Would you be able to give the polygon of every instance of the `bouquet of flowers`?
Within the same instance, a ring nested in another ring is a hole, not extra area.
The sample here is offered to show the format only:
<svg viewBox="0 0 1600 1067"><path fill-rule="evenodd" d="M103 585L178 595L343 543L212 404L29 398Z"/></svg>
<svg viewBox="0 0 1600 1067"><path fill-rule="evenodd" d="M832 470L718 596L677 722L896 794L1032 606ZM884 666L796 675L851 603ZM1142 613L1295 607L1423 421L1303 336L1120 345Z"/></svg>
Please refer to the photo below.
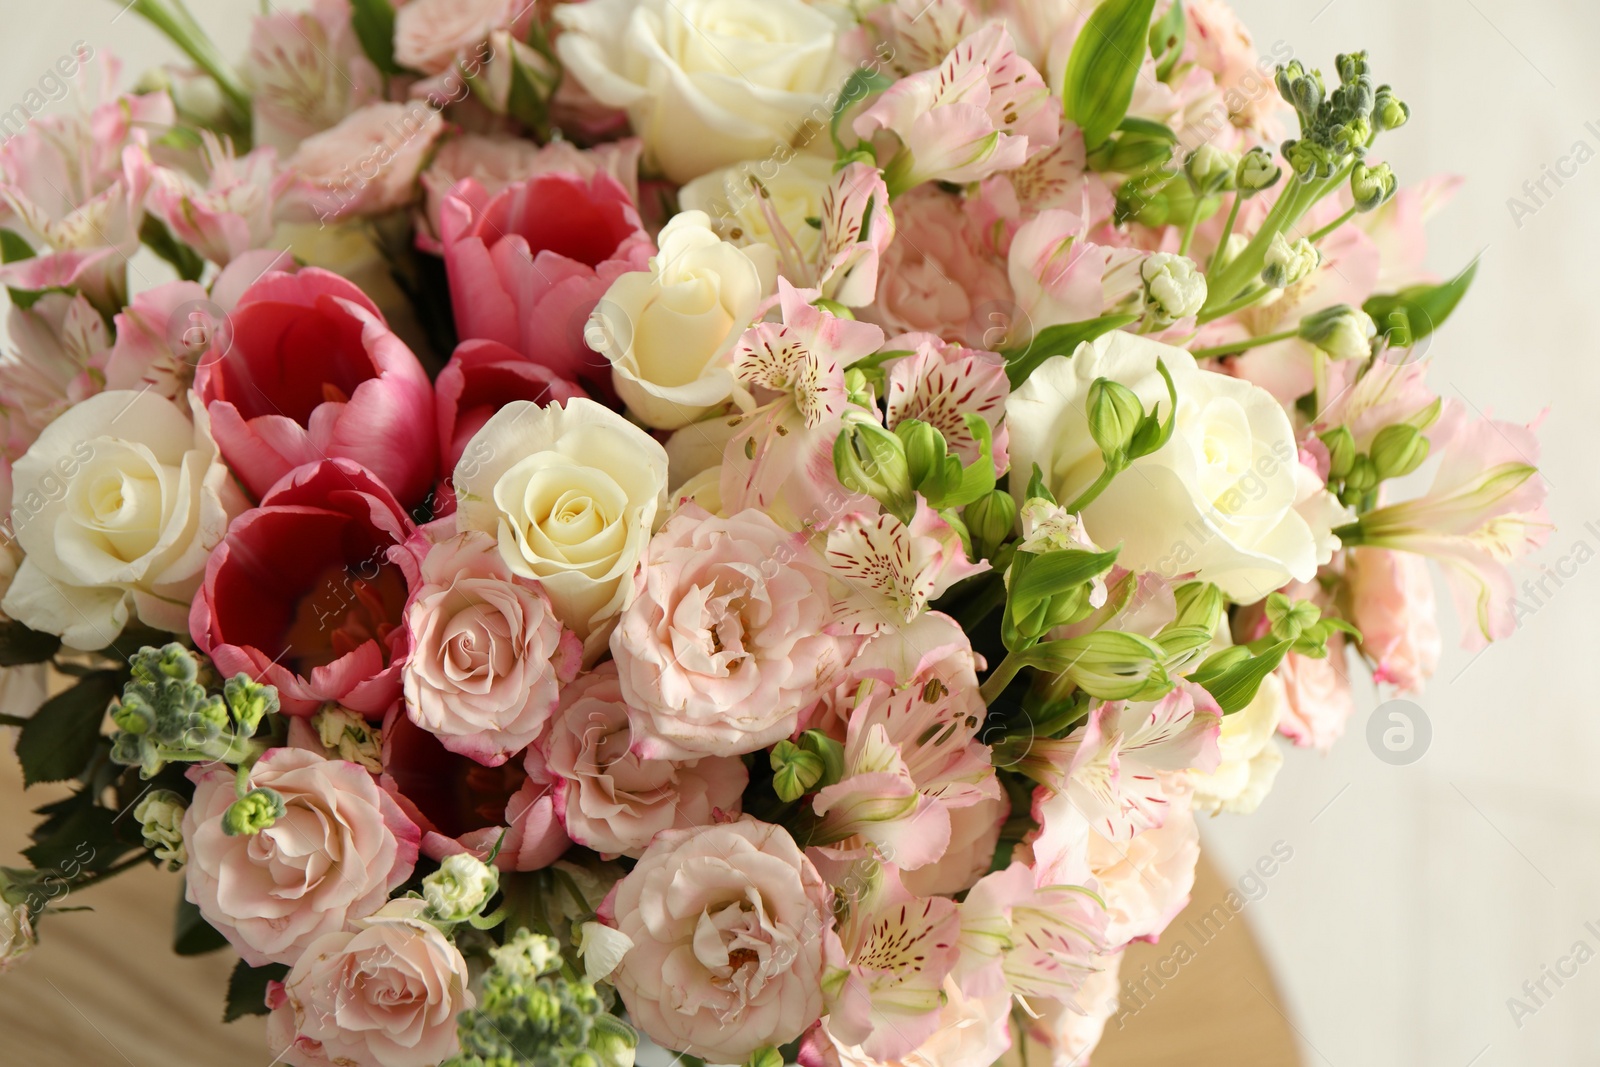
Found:
<svg viewBox="0 0 1600 1067"><path fill-rule="evenodd" d="M1426 349L1473 280L1425 272L1423 227L1454 183L1402 185L1378 153L1411 114L1359 51L1325 77L1280 43L1266 60L1222 0L328 0L256 17L243 61L230 63L178 0L134 0L188 57L121 90L117 64L85 44L57 64L63 89L8 114L0 154L0 280L10 289L9 350L0 366L6 716L27 781L77 784L41 810L26 868L4 870L0 966L19 959L69 890L145 864L182 871L177 951L235 951L227 1015L264 1014L279 1063L386 1067L632 1064L640 1034L691 1063L980 1066L1033 1039L1063 1065L1084 1063L1115 1005L1122 948L1160 935L1193 886L1199 815L1254 811L1283 767L1282 743L1325 749L1352 716L1351 662L1399 693L1422 687L1441 654L1430 559L1444 570L1468 646L1515 627L1508 565L1548 535L1533 431L1431 392Z"/></svg>

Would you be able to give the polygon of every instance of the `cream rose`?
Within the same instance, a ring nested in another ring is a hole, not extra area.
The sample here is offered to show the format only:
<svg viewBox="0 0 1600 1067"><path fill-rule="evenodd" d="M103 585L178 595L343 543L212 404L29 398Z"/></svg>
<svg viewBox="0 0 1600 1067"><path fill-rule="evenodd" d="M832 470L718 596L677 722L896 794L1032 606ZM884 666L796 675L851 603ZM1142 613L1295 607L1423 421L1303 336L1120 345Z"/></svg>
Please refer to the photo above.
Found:
<svg viewBox="0 0 1600 1067"><path fill-rule="evenodd" d="M830 143L825 131L833 103L826 95L841 85L848 72L838 49L838 22L801 0L590 0L556 8L558 53L567 70L600 103L628 110L634 130L644 139L649 162L677 185L742 159L786 158L797 148L823 149Z"/></svg>
<svg viewBox="0 0 1600 1067"><path fill-rule="evenodd" d="M815 263L822 243L821 230L806 220L822 217L825 196L833 180L833 162L827 159L803 155L781 165L775 160L750 161L706 174L683 187L678 196L682 210L706 212L714 229L724 239L741 246L763 243L782 256L787 242L793 240L799 265ZM781 238L773 232L771 218L776 218L788 234Z"/></svg>
<svg viewBox="0 0 1600 1067"><path fill-rule="evenodd" d="M1161 450L1136 461L1083 511L1083 521L1096 544L1122 547L1118 565L1171 577L1190 574L1214 583L1236 603L1254 603L1292 580L1310 580L1336 547L1321 496L1304 493L1296 440L1286 412L1270 394L1247 381L1200 369L1188 352L1118 330L1079 348L1075 356L1048 359L1007 402L1006 414L1013 470L1027 473L1038 463L1054 496L1065 504L1086 490L1104 469L1101 454L1090 433L1086 397L1094 381L1102 376L1131 388L1148 410L1160 402L1164 415L1171 404L1156 365L1163 362L1175 382L1179 405L1173 437ZM1027 479L1015 480L1014 489L1020 496Z"/></svg>
<svg viewBox="0 0 1600 1067"><path fill-rule="evenodd" d="M190 860L185 869L187 897L252 967L272 962L293 964L316 938L344 929L349 920L372 914L412 872L421 833L364 768L299 749L281 748L269 751L250 769L250 788L275 790L287 811L270 826L253 834L227 835L222 817L237 798L234 767L191 771L197 788L181 824Z"/></svg>
<svg viewBox="0 0 1600 1067"><path fill-rule="evenodd" d="M586 331L586 342L612 362L614 387L629 409L648 426L666 429L681 428L729 400L736 384L729 363L732 349L775 284L776 270L772 250L763 244L742 249L717 237L705 212L685 211L674 217L660 233L660 252L650 260L650 270L624 273L613 284L594 311Z"/></svg>
<svg viewBox="0 0 1600 1067"><path fill-rule="evenodd" d="M488 533L472 530L431 547L422 564L421 582L405 612L412 648L403 673L406 708L413 722L438 737L444 747L489 766L497 766L534 741L542 732L558 700L560 684L574 678L581 661L581 643L555 618L549 601L539 587L516 579Z"/></svg>
<svg viewBox="0 0 1600 1067"><path fill-rule="evenodd" d="M780 1046L798 1037L823 1013L822 977L826 959L841 953L831 917L832 892L784 828L747 818L742 821L659 834L632 871L620 881L601 909L600 919L631 939L632 945L611 977L632 1019L649 1037L670 1050L688 1050L712 1063L740 1063L761 1046Z"/></svg>
<svg viewBox="0 0 1600 1067"><path fill-rule="evenodd" d="M1210 813L1252 814L1271 787L1282 764L1282 755L1274 738L1287 706L1286 685L1276 673L1264 679L1254 699L1241 712L1223 717L1218 744L1220 761L1216 770L1209 774L1199 771L1190 771L1195 809Z"/></svg>
<svg viewBox="0 0 1600 1067"><path fill-rule="evenodd" d="M635 575L658 515L666 506L667 458L662 446L621 416L592 401L574 398L563 406L517 401L499 410L468 443L452 477L458 498L457 527L493 534L512 573L539 582L561 620L584 640L589 653L604 643L610 622L632 601Z"/></svg>
<svg viewBox="0 0 1600 1067"><path fill-rule="evenodd" d="M355 924L356 929L329 933L314 941L294 965L273 999L278 1004L268 1029L275 1048L292 1049L299 1057L292 1062L362 1065L366 1067L430 1067L458 1053L457 1016L475 1005L465 961L453 943L421 916L426 905L421 900L396 900L374 915Z"/></svg>
<svg viewBox="0 0 1600 1067"><path fill-rule="evenodd" d="M605 664L567 688L544 746L548 771L564 780L556 795L556 809L571 839L602 854L638 856L659 831L710 824L718 812L737 815L749 772L737 757L710 757L690 761L650 760L633 751L629 709L623 699L614 664Z"/></svg>
<svg viewBox="0 0 1600 1067"><path fill-rule="evenodd" d="M25 556L0 606L5 615L36 629L59 635L68 646L89 651L110 645L133 614L149 627L186 633L191 601L202 580L209 552L222 539L231 518L248 505L221 459L204 408L191 400L191 412L151 392L116 391L98 394L72 407L50 424L13 468L12 528Z"/></svg>

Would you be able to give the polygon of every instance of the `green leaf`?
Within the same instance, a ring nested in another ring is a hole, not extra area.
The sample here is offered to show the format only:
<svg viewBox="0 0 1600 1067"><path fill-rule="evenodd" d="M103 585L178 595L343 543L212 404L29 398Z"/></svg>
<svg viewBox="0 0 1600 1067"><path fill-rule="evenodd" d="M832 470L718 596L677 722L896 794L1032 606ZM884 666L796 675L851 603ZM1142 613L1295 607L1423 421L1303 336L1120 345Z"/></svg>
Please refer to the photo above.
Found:
<svg viewBox="0 0 1600 1067"><path fill-rule="evenodd" d="M1150 52L1156 63L1156 78L1165 82L1180 59L1185 46L1187 26L1182 0L1174 0L1161 19L1151 26L1149 37Z"/></svg>
<svg viewBox="0 0 1600 1067"><path fill-rule="evenodd" d="M35 254L33 249L24 238L9 229L0 229L0 260L7 264L33 258Z"/></svg>
<svg viewBox="0 0 1600 1067"><path fill-rule="evenodd" d="M1013 602L1024 603L1068 592L1108 572L1117 559L1120 549L1097 553L1084 550L1068 549L1036 555L1018 551L1013 562L1010 595Z"/></svg>
<svg viewBox="0 0 1600 1067"><path fill-rule="evenodd" d="M848 151L840 136L839 129L844 115L850 108L870 95L884 90L894 84L894 80L878 71L861 66L853 72L842 86L830 120L830 133L838 155L843 157Z"/></svg>
<svg viewBox="0 0 1600 1067"><path fill-rule="evenodd" d="M1136 321L1139 316L1123 314L1105 316L1084 322L1063 324L1049 327L1039 332L1027 346L1002 353L1007 358L1007 375L1013 390L1020 387L1041 364L1057 355L1072 355L1080 344L1092 341L1109 332Z"/></svg>
<svg viewBox="0 0 1600 1067"><path fill-rule="evenodd" d="M1123 120L1133 96L1135 81L1146 52L1155 0L1104 0L1089 18L1073 47L1067 66L1063 90L1065 116L1082 128L1087 149L1092 150L1102 144Z"/></svg>
<svg viewBox="0 0 1600 1067"><path fill-rule="evenodd" d="M227 939L204 919L197 906L191 903L180 892L175 920L173 948L176 954L184 956L202 955L219 949L227 945ZM230 1001L232 983L230 981Z"/></svg>
<svg viewBox="0 0 1600 1067"><path fill-rule="evenodd" d="M529 129L542 134L549 130L548 100L553 88L542 93L530 68L513 52L508 58L511 65L511 82L506 107L507 114Z"/></svg>
<svg viewBox="0 0 1600 1067"><path fill-rule="evenodd" d="M97 805L94 791L85 789L73 793L57 802L38 809L37 813L46 817L31 833L34 843L22 853L37 869L57 871L69 883L83 874L107 869L122 855L143 845L138 840L130 841L121 836L124 831L137 835L138 827L130 819L119 825L117 811Z"/></svg>
<svg viewBox="0 0 1600 1067"><path fill-rule="evenodd" d="M395 11L389 0L350 0L351 25L366 55L384 75L402 74L404 70L394 59Z"/></svg>
<svg viewBox="0 0 1600 1067"><path fill-rule="evenodd" d="M33 630L19 622L8 620L0 624L0 667L10 667L48 662L56 653L61 645L60 639L54 635Z"/></svg>
<svg viewBox="0 0 1600 1067"><path fill-rule="evenodd" d="M1204 662L1188 679L1204 687L1217 702L1225 714L1232 714L1242 710L1252 702L1265 678L1277 668L1294 645L1292 641L1281 641L1270 646L1260 654L1241 657L1237 648L1224 650Z"/></svg>
<svg viewBox="0 0 1600 1067"><path fill-rule="evenodd" d="M26 785L76 778L88 765L101 735L101 725L111 700L121 692L123 677L120 671L108 670L87 675L74 686L46 701L23 728L17 742L17 755L22 766Z"/></svg>
<svg viewBox="0 0 1600 1067"><path fill-rule="evenodd" d="M1045 482L1042 469L1039 464L1035 463L1028 485L1025 500L1042 499L1055 506L1058 502Z"/></svg>
<svg viewBox="0 0 1600 1067"><path fill-rule="evenodd" d="M205 261L197 252L176 238L161 220L147 213L143 218L139 232L140 240L160 258L174 267L184 281L197 281L204 271Z"/></svg>
<svg viewBox="0 0 1600 1067"><path fill-rule="evenodd" d="M281 964L269 964L259 967L252 967L240 960L230 976L223 1020L228 1023L249 1015L266 1015L270 1013L265 1001L269 981L283 981L288 973L288 966Z"/></svg>
<svg viewBox="0 0 1600 1067"><path fill-rule="evenodd" d="M1475 260L1453 279L1436 285L1418 285L1390 294L1374 295L1364 304L1363 309L1375 322L1391 348L1409 348L1442 326L1466 294L1475 277L1479 261Z"/></svg>

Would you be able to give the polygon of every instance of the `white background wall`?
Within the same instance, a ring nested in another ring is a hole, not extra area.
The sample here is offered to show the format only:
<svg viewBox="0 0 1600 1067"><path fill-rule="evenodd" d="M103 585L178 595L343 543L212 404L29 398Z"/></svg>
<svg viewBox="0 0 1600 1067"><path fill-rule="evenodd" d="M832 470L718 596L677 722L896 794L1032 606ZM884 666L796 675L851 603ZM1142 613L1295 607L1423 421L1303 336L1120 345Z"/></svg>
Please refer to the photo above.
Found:
<svg viewBox="0 0 1600 1067"><path fill-rule="evenodd" d="M1282 39L1302 58L1330 70L1336 51L1368 47L1378 70L1413 105L1414 124L1384 143L1404 181L1447 170L1469 178L1463 193L1433 228L1432 266L1447 274L1484 252L1476 291L1432 346L1435 386L1483 411L1524 420L1550 407L1542 438L1557 530L1538 562L1560 571L1514 638L1474 659L1451 647L1435 686L1419 701L1433 724L1433 743L1419 763L1398 768L1379 761L1365 742L1366 715L1381 698L1362 690L1359 717L1331 756L1294 752L1260 815L1211 823L1208 840L1224 873L1238 876L1281 839L1295 852L1248 913L1266 942L1306 1046L1306 1062L1324 1067L1509 1067L1600 1063L1600 956L1584 965L1518 1027L1506 1002L1583 943L1600 955L1600 878L1600 710L1581 672L1600 664L1595 606L1600 589L1600 487L1594 474L1600 358L1592 316L1600 300L1600 161L1583 166L1535 215L1514 223L1506 202L1583 143L1600 153L1600 5L1578 0L1235 0L1263 52ZM152 30L111 0L0 0L0 108L9 107L77 39L124 56L128 76L169 54ZM257 0L192 0L191 7L231 54L243 47L245 16L258 9Z"/></svg>

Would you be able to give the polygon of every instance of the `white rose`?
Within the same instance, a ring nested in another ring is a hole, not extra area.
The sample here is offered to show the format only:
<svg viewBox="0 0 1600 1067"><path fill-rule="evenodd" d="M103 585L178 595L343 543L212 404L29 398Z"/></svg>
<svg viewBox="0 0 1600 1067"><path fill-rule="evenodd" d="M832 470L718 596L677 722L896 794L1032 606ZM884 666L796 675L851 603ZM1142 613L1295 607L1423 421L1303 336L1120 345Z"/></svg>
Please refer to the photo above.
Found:
<svg viewBox="0 0 1600 1067"><path fill-rule="evenodd" d="M1136 461L1083 511L1084 524L1097 545L1122 547L1119 564L1137 572L1151 571L1169 577L1191 574L1214 583L1237 604L1255 603L1291 580L1310 581L1337 541L1322 527L1331 512L1303 493L1297 444L1286 412L1268 392L1246 381L1200 369L1188 352L1119 330L1041 365L1008 401L1006 419L1017 492L1038 463L1053 494L1065 504L1077 498L1102 472L1104 462L1088 428L1086 397L1093 382L1102 376L1130 388L1149 410L1159 402L1165 417L1169 406L1168 391L1156 368L1163 361L1177 388L1178 410L1173 437L1161 450Z"/></svg>
<svg viewBox="0 0 1600 1067"><path fill-rule="evenodd" d="M804 156L780 165L776 160L752 161L714 171L690 182L679 191L679 205L684 210L704 211L718 235L737 245L764 244L781 255L790 241L797 247L796 261L803 266L815 263L822 240L821 230L806 220L822 217L824 199L833 179L833 163L828 159ZM774 233L771 221L774 217L788 233L784 239Z"/></svg>
<svg viewBox="0 0 1600 1067"><path fill-rule="evenodd" d="M615 389L628 407L646 425L667 430L682 427L729 400L736 385L730 367L730 352L775 284L775 258L764 244L744 250L717 237L705 212L691 211L679 214L660 232L660 252L650 260L650 270L621 275L595 309L585 336L589 346L611 360Z"/></svg>
<svg viewBox="0 0 1600 1067"><path fill-rule="evenodd" d="M6 615L36 629L59 635L69 647L87 650L105 648L120 632L133 612L147 627L186 633L192 598L201 582L210 550L224 537L230 518L249 506L219 457L204 408L191 398L192 417L172 401L151 392L104 392L77 404L51 423L14 467L13 528L26 556L0 606Z"/></svg>
<svg viewBox="0 0 1600 1067"><path fill-rule="evenodd" d="M1213 773L1190 771L1195 809L1213 814L1223 812L1248 815L1254 812L1272 786L1283 757L1273 738L1287 706L1286 690L1282 679L1273 673L1265 678L1255 698L1241 712L1223 717L1219 741L1219 765Z"/></svg>
<svg viewBox="0 0 1600 1067"><path fill-rule="evenodd" d="M563 31L556 41L560 59L582 87L603 104L628 110L635 131L644 141L649 162L679 185L719 167L750 159L788 159L794 148L827 148L826 125L832 113L828 93L841 85L847 73L839 54L837 21L800 0L590 0L558 7L554 18Z"/></svg>
<svg viewBox="0 0 1600 1067"><path fill-rule="evenodd" d="M617 413L587 399L572 399L563 406L514 401L497 412L469 442L452 478L458 497L458 529L479 530L497 536L500 554L514 573L539 582L560 619L594 649L608 637L608 623L626 607L634 591L633 577L658 516L666 506L667 456L661 445Z"/></svg>

